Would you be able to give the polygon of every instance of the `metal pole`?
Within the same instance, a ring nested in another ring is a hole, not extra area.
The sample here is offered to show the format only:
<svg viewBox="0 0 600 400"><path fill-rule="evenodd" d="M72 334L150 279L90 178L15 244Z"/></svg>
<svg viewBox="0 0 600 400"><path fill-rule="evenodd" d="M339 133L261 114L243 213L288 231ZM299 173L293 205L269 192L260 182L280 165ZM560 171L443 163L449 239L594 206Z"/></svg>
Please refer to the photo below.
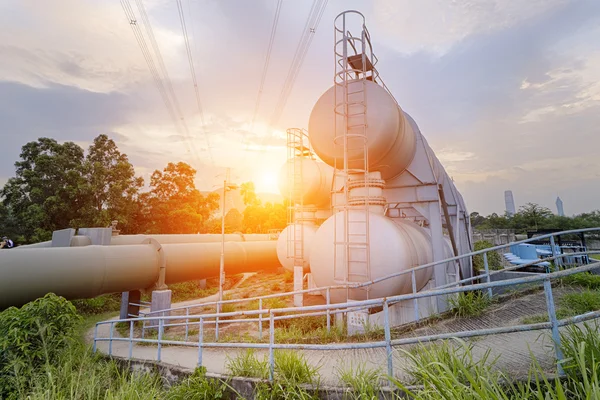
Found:
<svg viewBox="0 0 600 400"><path fill-rule="evenodd" d="M130 321L130 326L129 345L129 351L128 358L130 359L132 358L133 346L134 327L134 323L133 319L131 320Z"/></svg>
<svg viewBox="0 0 600 400"><path fill-rule="evenodd" d="M419 321L420 318L419 315L418 299L414 298L413 300L414 314L415 321ZM417 290L416 283L415 271L416 270L412 269L411 277L412 283L412 294L416 294Z"/></svg>
<svg viewBox="0 0 600 400"><path fill-rule="evenodd" d="M563 374L562 361L564 357L561 348L561 343L554 301L553 298L551 283L550 279L544 279L544 290L546 299L547 309L551 326L552 333L557 361L558 374L561 375Z"/></svg>
<svg viewBox="0 0 600 400"><path fill-rule="evenodd" d="M198 350L198 367L202 366L202 359L203 353L202 355L203 349L203 318L200 318L199 325L199 329Z"/></svg>
<svg viewBox="0 0 600 400"><path fill-rule="evenodd" d="M327 311L327 333L330 333L331 324L330 315L330 310L328 306ZM329 306L330 304L330 289L331 288L327 287L326 292L326 305Z"/></svg>
<svg viewBox="0 0 600 400"><path fill-rule="evenodd" d="M188 341L189 329L189 318L186 318L185 333L185 339L186 343ZM189 307L186 307L186 316L189 316Z"/></svg>
<svg viewBox="0 0 600 400"><path fill-rule="evenodd" d="M224 263L225 241L225 207L226 205L225 200L227 188L227 179L225 179L223 189L223 202L221 228L221 245L219 277L219 303L223 300L224 271ZM217 309L217 313L220 313L221 308L221 304L218 303ZM218 329L218 323L217 325L217 331Z"/></svg>
<svg viewBox="0 0 600 400"><path fill-rule="evenodd" d="M262 340L262 329L263 331L262 322L262 312L261 312L258 317L259 321L259 340ZM259 311L262 311L262 298L260 298L259 301Z"/></svg>
<svg viewBox="0 0 600 400"><path fill-rule="evenodd" d="M110 325L109 345L109 349L108 353L110 357L112 354L112 344L113 334L114 322L111 322Z"/></svg>
<svg viewBox="0 0 600 400"><path fill-rule="evenodd" d="M162 317L159 321L158 339L157 354L157 361L160 362L161 360L161 356L162 344L161 344L163 333L163 321Z"/></svg>
<svg viewBox="0 0 600 400"><path fill-rule="evenodd" d="M97 343L98 327L98 323L95 324L94 334L93 351L95 353L97 349Z"/></svg>
<svg viewBox="0 0 600 400"><path fill-rule="evenodd" d="M557 258L555 258L557 255L555 247L555 243L554 236L551 236L550 238L550 242L552 254L552 256L554 259L554 263L557 271L559 270L559 266L561 265L561 260ZM549 271L549 267L547 267L547 272Z"/></svg>
<svg viewBox="0 0 600 400"><path fill-rule="evenodd" d="M487 253L483 253L484 267L485 272L487 281L487 283L490 283L491 280L489 272L489 266L488 262ZM492 298L493 292L492 294L492 289L490 286L488 289L488 294L489 298Z"/></svg>
<svg viewBox="0 0 600 400"><path fill-rule="evenodd" d="M269 381L273 383L274 377L274 347L273 349L274 341L274 316L272 311L270 309L269 319L270 317L269 337L270 335L269 346Z"/></svg>
<svg viewBox="0 0 600 400"><path fill-rule="evenodd" d="M389 379L393 378L393 361L392 356L391 337L389 317L389 309L388 302L386 301L383 303L384 319L385 338L386 344L387 366L388 372Z"/></svg>

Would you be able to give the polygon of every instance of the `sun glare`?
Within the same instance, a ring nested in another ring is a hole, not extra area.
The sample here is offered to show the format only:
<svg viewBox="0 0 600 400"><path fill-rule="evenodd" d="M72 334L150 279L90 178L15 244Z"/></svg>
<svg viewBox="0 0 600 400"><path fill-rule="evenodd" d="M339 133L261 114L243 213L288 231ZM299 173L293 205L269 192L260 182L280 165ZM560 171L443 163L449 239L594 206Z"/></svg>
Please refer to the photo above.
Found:
<svg viewBox="0 0 600 400"><path fill-rule="evenodd" d="M258 175L255 182L257 192L275 193L279 193L278 182L278 174L274 171L261 171Z"/></svg>

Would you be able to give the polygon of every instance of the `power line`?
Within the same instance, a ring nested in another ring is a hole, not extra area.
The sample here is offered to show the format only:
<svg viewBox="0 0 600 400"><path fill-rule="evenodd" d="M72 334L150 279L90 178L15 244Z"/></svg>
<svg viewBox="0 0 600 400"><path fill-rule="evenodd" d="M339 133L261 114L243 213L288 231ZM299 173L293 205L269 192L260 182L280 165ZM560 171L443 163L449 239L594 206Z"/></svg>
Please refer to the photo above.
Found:
<svg viewBox="0 0 600 400"><path fill-rule="evenodd" d="M292 63L289 70L278 100L270 121L271 126L275 125L281 116L301 68L304 60L323 15L325 9L329 0L314 0L301 36L301 38L296 49Z"/></svg>
<svg viewBox="0 0 600 400"><path fill-rule="evenodd" d="M205 129L205 121L204 114L200 98L199 90L196 75L191 48L190 47L183 7L181 1L182 0L177 0L177 6L182 29L189 65L193 83L196 101L198 109L199 114L201 119L201 123L205 136L208 151L211 161L214 166L214 162L212 155L210 143L208 134Z"/></svg>

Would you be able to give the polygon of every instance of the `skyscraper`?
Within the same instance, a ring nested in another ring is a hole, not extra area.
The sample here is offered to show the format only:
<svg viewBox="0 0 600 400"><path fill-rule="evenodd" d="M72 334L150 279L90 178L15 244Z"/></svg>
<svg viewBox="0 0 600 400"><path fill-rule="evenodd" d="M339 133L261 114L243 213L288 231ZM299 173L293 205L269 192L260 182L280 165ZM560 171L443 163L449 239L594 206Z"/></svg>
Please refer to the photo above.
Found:
<svg viewBox="0 0 600 400"><path fill-rule="evenodd" d="M563 201L559 198L561 197L557 197L556 202L557 212L558 216L564 216Z"/></svg>
<svg viewBox="0 0 600 400"><path fill-rule="evenodd" d="M513 216L516 212L514 199L513 194L511 190L508 190L504 192L505 198L505 204L506 212L508 216Z"/></svg>

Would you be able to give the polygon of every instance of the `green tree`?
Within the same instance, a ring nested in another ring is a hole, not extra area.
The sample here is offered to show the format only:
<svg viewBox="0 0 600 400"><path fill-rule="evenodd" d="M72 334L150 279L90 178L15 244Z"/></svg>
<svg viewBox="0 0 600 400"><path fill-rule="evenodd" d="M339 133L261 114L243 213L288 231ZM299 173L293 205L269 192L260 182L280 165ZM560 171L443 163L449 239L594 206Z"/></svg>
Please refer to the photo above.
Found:
<svg viewBox="0 0 600 400"><path fill-rule="evenodd" d="M150 190L143 198L146 203L145 214L147 221L147 230L153 233L197 233L205 231L204 224L218 207L219 195L212 193L205 197L196 188L194 182L196 170L186 163L180 162L176 164L170 163L161 171L157 170L151 175Z"/></svg>
<svg viewBox="0 0 600 400"><path fill-rule="evenodd" d="M535 203L528 203L525 205L520 207L518 212L514 217L522 218L527 227L532 227L537 230L539 226L544 220L549 218L553 216L553 213L547 208L539 205Z"/></svg>
<svg viewBox="0 0 600 400"><path fill-rule="evenodd" d="M60 145L56 140L48 138L41 138L36 141L25 144L20 155L21 160L15 163L16 171L16 176L9 179L0 193L4 205L9 211L10 215L18 225L18 234L24 236L25 241L35 241L46 240L50 238L53 230L65 228L77 223L80 216L80 211L86 207L86 182L83 165L84 157L83 149L71 141Z"/></svg>
<svg viewBox="0 0 600 400"><path fill-rule="evenodd" d="M240 185L240 193L243 198L243 201L246 206L251 205L260 205L260 200L257 196L255 190L255 186L253 182L245 182Z"/></svg>
<svg viewBox="0 0 600 400"><path fill-rule="evenodd" d="M224 219L225 221L225 232L230 233L241 232L243 228L243 215L235 208L231 208L226 214Z"/></svg>
<svg viewBox="0 0 600 400"><path fill-rule="evenodd" d="M106 135L102 134L95 138L93 143L89 148L84 165L85 173L88 183L88 194L90 198L90 208L84 222L91 226L107 226L114 220L118 220L120 229L126 233L133 230L135 225L134 217L140 206L138 199L140 189L143 185L143 178L135 176L134 166L129 161L127 155L120 152L115 142Z"/></svg>

